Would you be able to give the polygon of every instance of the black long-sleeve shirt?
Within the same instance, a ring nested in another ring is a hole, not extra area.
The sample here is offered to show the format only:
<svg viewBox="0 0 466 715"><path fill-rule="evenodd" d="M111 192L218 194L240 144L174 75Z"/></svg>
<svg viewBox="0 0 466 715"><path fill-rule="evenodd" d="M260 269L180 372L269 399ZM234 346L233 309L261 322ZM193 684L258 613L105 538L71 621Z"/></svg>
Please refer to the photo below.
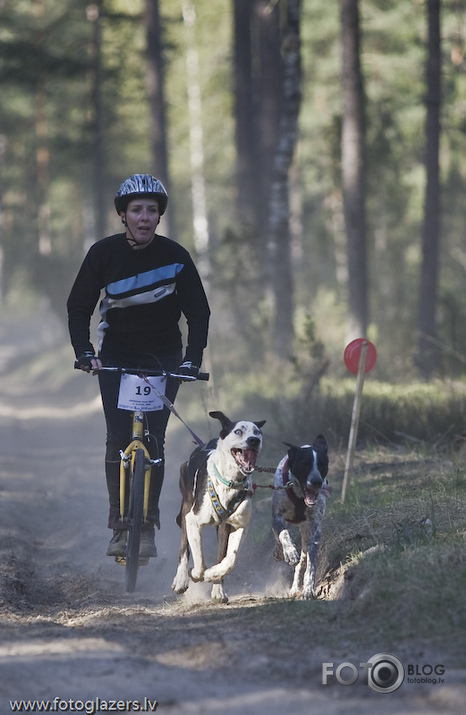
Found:
<svg viewBox="0 0 466 715"><path fill-rule="evenodd" d="M188 328L187 344L185 359L200 367L203 350L206 346L210 312L207 300L199 275L188 251L177 243L157 234L151 244L140 250L132 249L124 234L117 234L98 241L89 249L73 285L67 304L71 341L77 357L94 348L90 340L90 321L102 291L105 291L100 303L99 354L113 359L137 361L144 355L152 354L158 357L174 354L182 349L182 340L179 322L182 314L186 317Z"/></svg>

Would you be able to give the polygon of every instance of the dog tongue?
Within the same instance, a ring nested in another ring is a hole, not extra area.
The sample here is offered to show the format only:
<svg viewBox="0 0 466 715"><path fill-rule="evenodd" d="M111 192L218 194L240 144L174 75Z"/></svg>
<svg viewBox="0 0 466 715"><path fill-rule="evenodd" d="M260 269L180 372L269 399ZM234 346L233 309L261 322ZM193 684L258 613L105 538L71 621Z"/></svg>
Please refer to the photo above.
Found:
<svg viewBox="0 0 466 715"><path fill-rule="evenodd" d="M254 469L257 457L257 451L251 449L247 449L242 451L242 461L248 468L252 470Z"/></svg>
<svg viewBox="0 0 466 715"><path fill-rule="evenodd" d="M311 492L307 490L306 490L304 499L307 506L312 506L316 504L318 493Z"/></svg>

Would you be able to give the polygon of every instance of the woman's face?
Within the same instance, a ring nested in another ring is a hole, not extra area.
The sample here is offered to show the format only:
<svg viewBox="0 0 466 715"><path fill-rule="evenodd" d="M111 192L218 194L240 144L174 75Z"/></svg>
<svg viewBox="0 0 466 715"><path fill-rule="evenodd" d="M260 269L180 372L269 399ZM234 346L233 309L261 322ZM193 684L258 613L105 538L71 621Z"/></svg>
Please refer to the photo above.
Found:
<svg viewBox="0 0 466 715"><path fill-rule="evenodd" d="M126 212L126 233L128 239L134 239L131 242L134 248L143 248L151 243L160 219L159 209L157 200L153 198L138 198L129 201Z"/></svg>

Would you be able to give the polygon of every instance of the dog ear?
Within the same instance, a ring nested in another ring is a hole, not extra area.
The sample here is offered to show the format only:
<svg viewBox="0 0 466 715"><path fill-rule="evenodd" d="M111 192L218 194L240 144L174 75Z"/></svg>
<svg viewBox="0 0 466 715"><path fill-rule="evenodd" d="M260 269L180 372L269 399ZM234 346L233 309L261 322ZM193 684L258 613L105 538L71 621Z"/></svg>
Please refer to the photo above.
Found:
<svg viewBox="0 0 466 715"><path fill-rule="evenodd" d="M296 455L300 448L298 446L286 443L284 443L285 445L289 447L288 452L289 463L290 467L290 472L291 470L291 466L293 462Z"/></svg>
<svg viewBox="0 0 466 715"><path fill-rule="evenodd" d="M220 411L212 411L208 414L213 418L219 420L223 428L219 436L223 439L230 432L232 427L234 423Z"/></svg>
<svg viewBox="0 0 466 715"><path fill-rule="evenodd" d="M254 421L254 423L260 430L266 422L266 420L261 420L263 421Z"/></svg>
<svg viewBox="0 0 466 715"><path fill-rule="evenodd" d="M315 439L312 446L313 446L316 451L327 452L328 448L327 443L325 437L321 434L319 434Z"/></svg>

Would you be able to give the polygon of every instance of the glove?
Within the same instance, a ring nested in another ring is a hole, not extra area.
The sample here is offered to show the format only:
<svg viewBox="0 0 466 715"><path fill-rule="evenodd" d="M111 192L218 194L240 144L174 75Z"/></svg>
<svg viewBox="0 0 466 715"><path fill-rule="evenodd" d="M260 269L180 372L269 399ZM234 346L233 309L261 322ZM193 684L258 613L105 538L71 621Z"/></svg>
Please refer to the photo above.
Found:
<svg viewBox="0 0 466 715"><path fill-rule="evenodd" d="M193 365L191 361L184 361L179 367L177 371L179 375L198 379L197 378L199 373L199 367L194 365Z"/></svg>
<svg viewBox="0 0 466 715"><path fill-rule="evenodd" d="M86 368L92 369L92 359L96 358L93 351L88 350L77 357L75 364L75 368L79 369Z"/></svg>

